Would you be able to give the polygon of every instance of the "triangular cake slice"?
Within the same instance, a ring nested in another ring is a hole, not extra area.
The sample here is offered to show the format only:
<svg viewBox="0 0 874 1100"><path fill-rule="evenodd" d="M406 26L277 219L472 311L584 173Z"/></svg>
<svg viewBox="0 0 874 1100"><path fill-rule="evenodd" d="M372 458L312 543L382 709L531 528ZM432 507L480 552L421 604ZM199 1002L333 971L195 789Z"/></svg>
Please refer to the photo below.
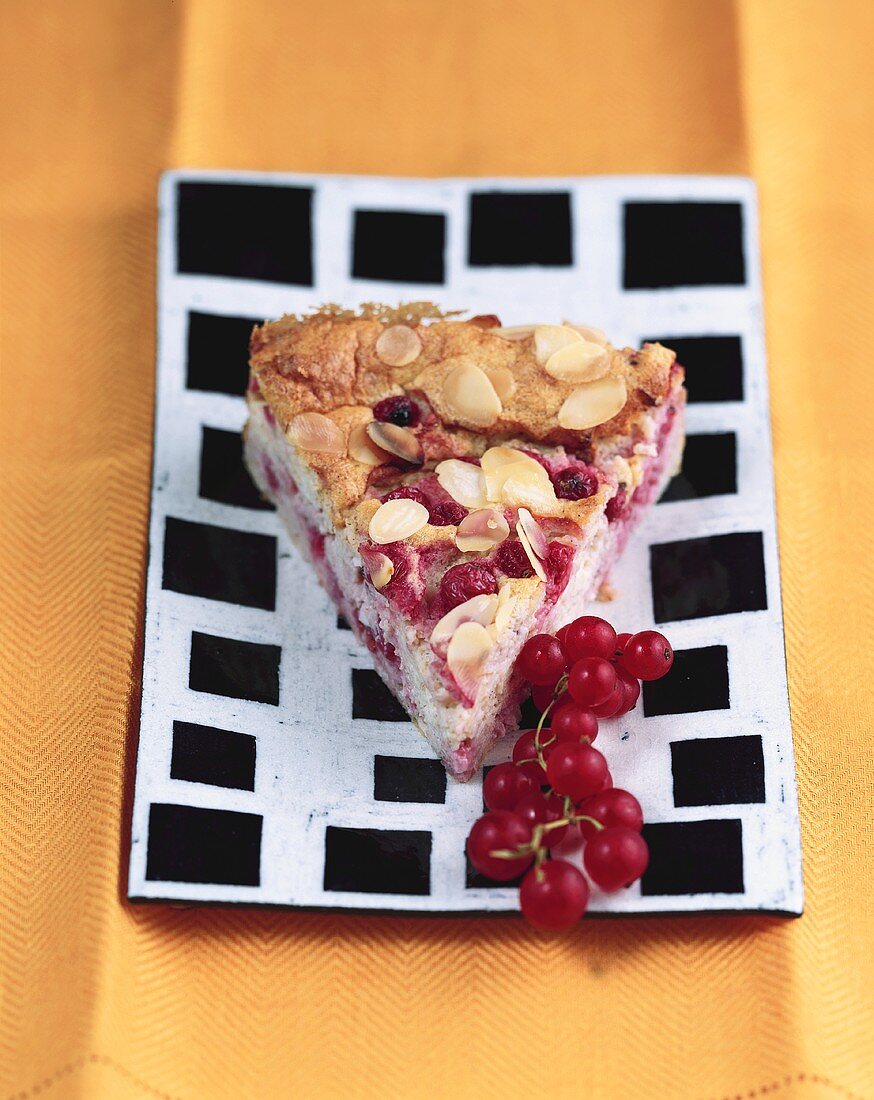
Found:
<svg viewBox="0 0 874 1100"><path fill-rule="evenodd" d="M597 597L630 532L679 464L683 442L684 377L672 351L654 343L637 350L613 348L598 329L567 324L502 327L494 316L455 321L424 302L395 309L368 305L356 314L332 306L306 318L289 317L258 327L252 335L245 450L248 467L261 492L275 504L296 545L372 656L377 670L454 777L468 780L497 739L516 727L524 689L514 672L514 660L528 636L563 625Z"/></svg>

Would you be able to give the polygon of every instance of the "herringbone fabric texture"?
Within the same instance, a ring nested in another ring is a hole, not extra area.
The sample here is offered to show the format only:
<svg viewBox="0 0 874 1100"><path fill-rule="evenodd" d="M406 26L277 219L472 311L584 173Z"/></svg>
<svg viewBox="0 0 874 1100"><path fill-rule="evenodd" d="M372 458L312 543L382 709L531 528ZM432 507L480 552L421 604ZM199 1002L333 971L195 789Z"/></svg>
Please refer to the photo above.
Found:
<svg viewBox="0 0 874 1100"><path fill-rule="evenodd" d="M93 1098L478 1097L692 1098L874 1096L870 734L872 730L872 363L874 244L871 60L874 8L864 1L543 0L322 0L318 3L215 0L8 0L2 6L2 345L0 699L3 787L0 827L0 1096ZM761 189L766 298L788 655L805 842L807 911L800 921L742 918L589 922L578 934L546 940L515 920L390 918L127 906L121 896L127 756L136 725L152 421L157 172L170 166L425 174L739 171L757 176Z"/></svg>

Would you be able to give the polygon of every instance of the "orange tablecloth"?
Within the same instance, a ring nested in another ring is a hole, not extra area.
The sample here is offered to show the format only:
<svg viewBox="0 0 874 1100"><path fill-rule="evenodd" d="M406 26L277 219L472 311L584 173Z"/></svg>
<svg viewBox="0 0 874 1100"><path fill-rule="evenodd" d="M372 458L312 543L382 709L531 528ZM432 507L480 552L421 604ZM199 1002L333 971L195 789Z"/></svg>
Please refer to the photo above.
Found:
<svg viewBox="0 0 874 1100"><path fill-rule="evenodd" d="M0 655L3 787L0 826L0 1084L2 1095L104 1098L453 1097L693 1098L874 1096L871 825L872 404L871 330L874 248L871 54L874 6L865 0L638 0L345 0L247 0L9 0L2 6L2 435ZM126 750L136 726L152 416L157 172L171 166L420 174L648 172L744 172L759 179L787 642L805 845L807 912L801 920L726 918L590 922L576 934L547 940L515 920L393 918L127 906L120 895Z"/></svg>

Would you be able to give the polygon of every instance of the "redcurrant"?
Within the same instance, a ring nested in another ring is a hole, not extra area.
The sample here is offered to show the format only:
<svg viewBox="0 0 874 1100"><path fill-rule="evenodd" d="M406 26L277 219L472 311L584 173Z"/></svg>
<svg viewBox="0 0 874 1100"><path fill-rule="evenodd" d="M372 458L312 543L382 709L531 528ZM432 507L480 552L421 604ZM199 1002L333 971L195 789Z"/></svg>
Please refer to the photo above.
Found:
<svg viewBox="0 0 874 1100"><path fill-rule="evenodd" d="M616 644L612 658L614 662L620 658L627 642L633 636L629 633L625 632L616 635Z"/></svg>
<svg viewBox="0 0 874 1100"><path fill-rule="evenodd" d="M550 716L550 733L560 741L587 742L594 741L598 733L598 722L593 712L572 701L567 701L556 707Z"/></svg>
<svg viewBox="0 0 874 1100"><path fill-rule="evenodd" d="M665 637L656 631L646 630L633 635L624 648L621 659L621 666L638 679L649 681L659 679L669 671L673 663L673 650Z"/></svg>
<svg viewBox="0 0 874 1100"><path fill-rule="evenodd" d="M647 845L639 833L623 825L602 829L588 840L584 852L584 866L591 879L605 891L612 892L630 884L642 876L648 864L649 854Z"/></svg>
<svg viewBox="0 0 874 1100"><path fill-rule="evenodd" d="M616 633L612 626L605 620L596 616L582 616L568 625L562 642L569 665L585 657L599 657L612 659L616 645Z"/></svg>
<svg viewBox="0 0 874 1100"><path fill-rule="evenodd" d="M483 799L489 810L514 810L517 803L524 796L537 790L538 785L528 772L514 763L506 762L491 768L487 771L483 784Z"/></svg>
<svg viewBox="0 0 874 1100"><path fill-rule="evenodd" d="M538 787L546 783L546 774L538 759L534 741L536 734L536 730L528 730L522 732L513 747L512 756L515 765L528 774ZM544 754L544 758L551 745L547 745L545 741L552 741L548 730L543 730L541 734L541 750Z"/></svg>
<svg viewBox="0 0 874 1100"><path fill-rule="evenodd" d="M639 681L635 678L631 676L621 667L616 665L617 678L624 688L624 699L622 704L614 716L621 716L627 713L636 706L641 690Z"/></svg>
<svg viewBox="0 0 874 1100"><path fill-rule="evenodd" d="M559 643L554 636L547 634L538 634L529 639L522 648L516 662L516 666L521 675L530 683L538 685L554 685L565 672L565 660Z"/></svg>
<svg viewBox="0 0 874 1100"><path fill-rule="evenodd" d="M539 791L521 797L514 808L514 812L531 824L532 828L536 825L556 821L565 816L562 801L554 795L545 795ZM543 844L551 849L565 839L568 829L568 825L547 830L543 834Z"/></svg>
<svg viewBox="0 0 874 1100"><path fill-rule="evenodd" d="M606 761L602 754L591 746L569 742L560 742L552 751L547 762L547 778L556 793L568 796L573 802L578 802L600 791L608 771Z"/></svg>
<svg viewBox="0 0 874 1100"><path fill-rule="evenodd" d="M584 707L596 706L606 701L612 693L616 685L616 671L610 662L600 657L591 656L576 661L571 668L568 681L568 689L573 699Z"/></svg>
<svg viewBox="0 0 874 1100"><path fill-rule="evenodd" d="M620 711L624 703L626 695L625 689L617 674L616 684L610 696L602 703L592 708L594 715L599 719L605 719L613 717Z"/></svg>
<svg viewBox="0 0 874 1100"><path fill-rule="evenodd" d="M533 860L532 853L525 853L516 858L503 858L491 854L497 850L513 850L530 843L532 836L531 826L517 815L508 811L492 811L480 817L474 824L467 840L467 853L474 868L487 877L495 881L509 881L523 872Z"/></svg>
<svg viewBox="0 0 874 1100"><path fill-rule="evenodd" d="M548 684L546 685L534 685L532 689L531 698L538 710L543 713L553 700L553 691L554 685Z"/></svg>
<svg viewBox="0 0 874 1100"><path fill-rule="evenodd" d="M542 929L557 930L568 929L582 917L588 904L589 888L584 876L568 862L561 860L551 860L528 872L520 886L520 905L523 916L534 926Z"/></svg>
<svg viewBox="0 0 874 1100"><path fill-rule="evenodd" d="M639 802L631 793L619 788L613 788L598 793L585 800L579 808L580 813L598 821L606 828L622 825L640 833L643 823L643 816ZM583 835L587 840L599 830L589 822L583 821L578 824Z"/></svg>

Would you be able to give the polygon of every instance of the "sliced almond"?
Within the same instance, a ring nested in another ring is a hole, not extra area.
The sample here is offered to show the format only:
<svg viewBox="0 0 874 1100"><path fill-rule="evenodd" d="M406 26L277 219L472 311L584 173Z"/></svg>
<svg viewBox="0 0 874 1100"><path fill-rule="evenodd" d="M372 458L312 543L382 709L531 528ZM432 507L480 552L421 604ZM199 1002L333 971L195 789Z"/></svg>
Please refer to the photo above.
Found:
<svg viewBox="0 0 874 1100"><path fill-rule="evenodd" d="M513 400L517 387L516 380L512 372L507 368L500 367L490 369L485 372L504 408Z"/></svg>
<svg viewBox="0 0 874 1100"><path fill-rule="evenodd" d="M349 457L368 466L376 466L386 463L391 457L389 453L378 446L372 441L367 431L367 425L361 424L353 428L349 435L348 448Z"/></svg>
<svg viewBox="0 0 874 1100"><path fill-rule="evenodd" d="M424 451L416 435L408 429L393 424L376 421L372 421L365 426L367 434L373 443L383 450L414 466L421 466L424 460Z"/></svg>
<svg viewBox="0 0 874 1100"><path fill-rule="evenodd" d="M606 333L600 329L592 326L565 321L563 324L579 333L585 340L604 346L608 345L608 339Z"/></svg>
<svg viewBox="0 0 874 1100"><path fill-rule="evenodd" d="M303 412L294 417L286 432L286 438L300 449L306 451L346 455L347 448L345 436L341 428L325 415L315 412Z"/></svg>
<svg viewBox="0 0 874 1100"><path fill-rule="evenodd" d="M448 459L438 464L435 469L438 481L445 491L458 503L468 508L481 508L487 504L485 477L482 470L476 465L456 459Z"/></svg>
<svg viewBox="0 0 874 1100"><path fill-rule="evenodd" d="M534 332L534 340L535 356L539 365L544 365L554 353L571 344L580 342L583 338L578 332L566 325L539 325Z"/></svg>
<svg viewBox="0 0 874 1100"><path fill-rule="evenodd" d="M625 405L627 394L625 383L621 378L607 377L581 385L573 390L565 400L558 413L558 423L562 428L574 430L584 430L601 424L613 418Z"/></svg>
<svg viewBox="0 0 874 1100"><path fill-rule="evenodd" d="M491 550L505 540L509 534L509 526L502 513L492 508L483 508L468 514L458 526L455 539L456 545L461 552L482 552Z"/></svg>
<svg viewBox="0 0 874 1100"><path fill-rule="evenodd" d="M516 528L516 532L531 565L536 574L542 582L546 583L547 579L546 573L540 560L534 552L527 535L521 523L517 521Z"/></svg>
<svg viewBox="0 0 874 1100"><path fill-rule="evenodd" d="M559 349L550 356L544 367L546 373L560 381L576 383L590 381L603 377L609 368L610 360L607 352L601 345L581 339L577 343L569 344Z"/></svg>
<svg viewBox="0 0 874 1100"><path fill-rule="evenodd" d="M417 501L405 498L397 498L381 504L372 517L369 526L369 534L372 541L380 545L388 544L408 538L423 528L428 522L429 515L427 507Z"/></svg>
<svg viewBox="0 0 874 1100"><path fill-rule="evenodd" d="M503 632L508 626L517 604L517 599L514 595L512 584L506 580L501 586L497 595L497 607L493 623L490 628L490 632L493 632L493 637Z"/></svg>
<svg viewBox="0 0 874 1100"><path fill-rule="evenodd" d="M549 550L548 541L540 526L527 508L521 507L518 512L518 523L524 531L529 544L536 555L541 560L546 560Z"/></svg>
<svg viewBox="0 0 874 1100"><path fill-rule="evenodd" d="M377 590L384 588L392 578L394 571L394 563L387 555L374 552L364 562L371 582Z"/></svg>
<svg viewBox="0 0 874 1100"><path fill-rule="evenodd" d="M416 332L407 325L394 325L385 329L380 335L376 342L375 347L376 354L383 363L392 367L402 367L410 364L420 355L422 348L422 341Z"/></svg>
<svg viewBox="0 0 874 1100"><path fill-rule="evenodd" d="M476 699L483 670L493 643L485 626L478 623L469 621L461 624L455 631L448 645L446 659L449 670L465 698L471 703Z"/></svg>
<svg viewBox="0 0 874 1100"><path fill-rule="evenodd" d="M486 482L486 491L490 501L501 502L503 485L508 478L527 470L529 478L550 480L545 470L537 461L518 449L506 446L499 446L488 449L480 459Z"/></svg>
<svg viewBox="0 0 874 1100"><path fill-rule="evenodd" d="M495 422L504 409L492 383L483 370L473 364L463 364L454 368L444 380L442 396L453 417L466 426L487 427Z"/></svg>
<svg viewBox="0 0 874 1100"><path fill-rule="evenodd" d="M502 326L491 330L492 334L510 341L520 341L533 336L536 326L532 324L530 325Z"/></svg>
<svg viewBox="0 0 874 1100"><path fill-rule="evenodd" d="M452 637L459 626L466 622L476 622L486 627L494 621L499 605L499 595L487 595L483 594L470 599L452 609L437 622L430 636L430 643L435 652L441 657L445 657L447 648Z"/></svg>

